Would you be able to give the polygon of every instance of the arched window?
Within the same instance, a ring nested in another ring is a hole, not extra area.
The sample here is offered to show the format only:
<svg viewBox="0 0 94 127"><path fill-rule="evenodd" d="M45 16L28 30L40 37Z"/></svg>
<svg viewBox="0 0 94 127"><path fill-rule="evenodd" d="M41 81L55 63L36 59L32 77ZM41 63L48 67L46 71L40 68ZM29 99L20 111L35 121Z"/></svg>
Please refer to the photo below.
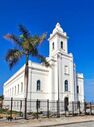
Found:
<svg viewBox="0 0 94 127"><path fill-rule="evenodd" d="M68 91L68 80L65 80L65 91Z"/></svg>
<svg viewBox="0 0 94 127"><path fill-rule="evenodd" d="M79 92L79 86L77 84L77 95Z"/></svg>
<svg viewBox="0 0 94 127"><path fill-rule="evenodd" d="M18 95L19 93L19 83L18 85Z"/></svg>
<svg viewBox="0 0 94 127"><path fill-rule="evenodd" d="M16 94L16 85L15 87L15 96Z"/></svg>
<svg viewBox="0 0 94 127"><path fill-rule="evenodd" d="M37 80L37 91L40 91L40 80Z"/></svg>
<svg viewBox="0 0 94 127"><path fill-rule="evenodd" d="M54 51L54 41L52 44L52 48Z"/></svg>
<svg viewBox="0 0 94 127"><path fill-rule="evenodd" d="M23 92L23 82L21 82L21 92Z"/></svg>
<svg viewBox="0 0 94 127"><path fill-rule="evenodd" d="M63 41L61 41L61 47L63 50Z"/></svg>

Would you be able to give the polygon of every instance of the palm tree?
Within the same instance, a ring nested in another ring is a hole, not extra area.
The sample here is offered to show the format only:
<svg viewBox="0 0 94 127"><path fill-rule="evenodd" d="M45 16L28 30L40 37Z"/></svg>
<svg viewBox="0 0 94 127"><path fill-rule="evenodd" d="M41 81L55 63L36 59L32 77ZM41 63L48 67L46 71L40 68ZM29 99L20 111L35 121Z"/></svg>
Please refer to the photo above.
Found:
<svg viewBox="0 0 94 127"><path fill-rule="evenodd" d="M28 64L29 56L32 56L37 58L42 62L48 67L49 65L49 63L47 62L45 57L39 54L38 49L39 44L43 42L46 38L46 34L42 34L41 36L36 35L32 36L28 30L22 25L19 25L19 30L21 33L21 35L17 36L16 36L13 34L6 34L4 37L9 40L14 42L15 43L17 47L12 49L9 49L9 50L6 55L6 60L8 63L11 70L12 68L20 59L23 55L24 55L26 59L25 70L25 76L24 81L26 89L26 94L25 96L27 100L28 92Z"/></svg>

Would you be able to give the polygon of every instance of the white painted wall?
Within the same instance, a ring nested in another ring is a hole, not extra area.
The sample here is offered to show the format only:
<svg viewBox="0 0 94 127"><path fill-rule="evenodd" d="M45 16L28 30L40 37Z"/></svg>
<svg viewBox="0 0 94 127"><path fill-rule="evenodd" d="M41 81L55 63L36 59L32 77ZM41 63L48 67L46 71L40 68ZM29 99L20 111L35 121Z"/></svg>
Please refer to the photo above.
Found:
<svg viewBox="0 0 94 127"><path fill-rule="evenodd" d="M37 64L32 63L32 66L30 68L30 74L31 76L29 80L30 80L29 87L31 90L30 97L28 94L28 98L31 97L31 99L49 99L49 93L50 95L49 91L49 87L46 86L49 86L48 78L49 72L48 68L41 66L43 65ZM40 80L41 84L41 88L40 91L37 91L37 87L36 89L37 85L37 80Z"/></svg>
<svg viewBox="0 0 94 127"><path fill-rule="evenodd" d="M84 78L82 73L78 73L77 76L77 84L79 87L78 99L79 101L84 102Z"/></svg>
<svg viewBox="0 0 94 127"><path fill-rule="evenodd" d="M9 80L4 83L4 98L7 98L5 99L13 97L14 98L24 98L24 89L25 91L24 84L24 65L19 71L12 76ZM23 83L23 90L21 89L22 85ZM19 86L19 90L18 92L18 88Z"/></svg>

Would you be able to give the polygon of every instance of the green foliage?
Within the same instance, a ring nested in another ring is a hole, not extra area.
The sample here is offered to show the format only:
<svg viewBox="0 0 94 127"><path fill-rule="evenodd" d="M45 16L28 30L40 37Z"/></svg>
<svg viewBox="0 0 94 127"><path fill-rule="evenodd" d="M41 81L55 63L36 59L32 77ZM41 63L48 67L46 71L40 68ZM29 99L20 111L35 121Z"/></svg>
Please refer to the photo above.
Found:
<svg viewBox="0 0 94 127"><path fill-rule="evenodd" d="M22 56L22 52L21 52L17 49L9 49L9 50L6 56L6 61L8 62L10 69L16 64L21 57Z"/></svg>
<svg viewBox="0 0 94 127"><path fill-rule="evenodd" d="M0 97L0 100L3 100L4 98L4 96L2 94Z"/></svg>
<svg viewBox="0 0 94 127"><path fill-rule="evenodd" d="M0 114L5 114L10 115L11 113L11 111L7 109L0 108ZM12 111L12 114L19 115L23 112L17 111Z"/></svg>
<svg viewBox="0 0 94 127"><path fill-rule="evenodd" d="M22 33L18 36L17 36L13 34L6 34L4 37L9 40L14 42L16 46L17 47L13 49L9 49L9 50L6 55L6 61L8 62L10 69L18 62L20 58L24 55L27 57L28 55L28 60L30 55L31 55L37 58L42 62L46 65L44 66L49 66L49 63L47 62L45 57L39 54L37 47L46 39L46 35L45 33L40 36L36 35L32 36L28 30L27 29L27 28L22 25L19 25L19 31Z"/></svg>

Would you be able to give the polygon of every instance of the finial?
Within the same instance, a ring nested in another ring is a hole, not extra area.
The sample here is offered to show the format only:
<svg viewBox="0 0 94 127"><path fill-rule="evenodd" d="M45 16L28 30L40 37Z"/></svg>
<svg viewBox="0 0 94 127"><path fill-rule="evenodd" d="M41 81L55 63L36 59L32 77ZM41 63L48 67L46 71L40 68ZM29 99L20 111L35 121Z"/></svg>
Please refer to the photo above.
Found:
<svg viewBox="0 0 94 127"><path fill-rule="evenodd" d="M56 27L60 27L60 24L58 23L57 22Z"/></svg>

